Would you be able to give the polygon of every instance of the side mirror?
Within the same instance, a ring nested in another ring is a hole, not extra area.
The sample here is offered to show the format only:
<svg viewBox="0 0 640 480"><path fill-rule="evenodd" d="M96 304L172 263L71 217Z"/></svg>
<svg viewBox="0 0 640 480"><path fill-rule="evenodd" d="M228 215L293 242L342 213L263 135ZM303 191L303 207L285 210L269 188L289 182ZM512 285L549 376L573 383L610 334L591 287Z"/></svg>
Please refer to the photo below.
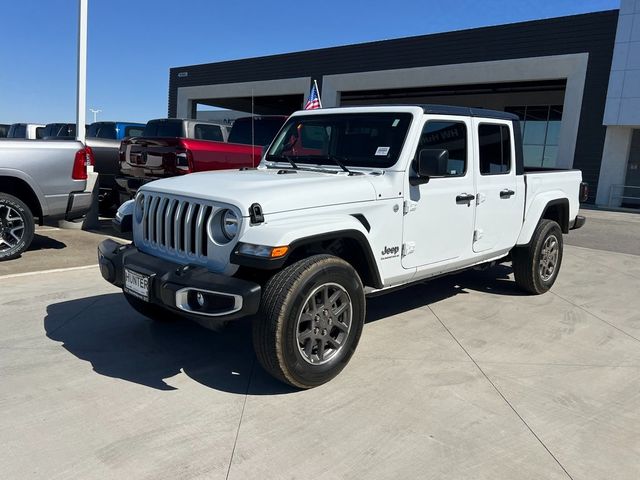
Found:
<svg viewBox="0 0 640 480"><path fill-rule="evenodd" d="M419 151L417 162L415 169L418 175L414 177L410 177L410 184L415 186L416 185L427 183L431 177L440 177L448 175L448 166L449 154L447 149L423 149Z"/></svg>

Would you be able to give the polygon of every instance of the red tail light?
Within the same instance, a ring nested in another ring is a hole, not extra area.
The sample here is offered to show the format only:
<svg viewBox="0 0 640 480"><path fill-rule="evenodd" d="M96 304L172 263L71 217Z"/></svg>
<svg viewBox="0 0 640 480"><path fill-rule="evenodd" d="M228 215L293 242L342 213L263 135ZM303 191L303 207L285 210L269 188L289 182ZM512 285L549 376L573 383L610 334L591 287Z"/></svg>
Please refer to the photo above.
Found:
<svg viewBox="0 0 640 480"><path fill-rule="evenodd" d="M85 147L77 152L76 151L72 173L72 179L77 180L86 180L88 177L87 172L87 168L89 165L94 166L94 158L93 153L90 147Z"/></svg>
<svg viewBox="0 0 640 480"><path fill-rule="evenodd" d="M175 156L175 166L177 174L187 174L193 172L193 157L191 151L187 149L183 151L178 151Z"/></svg>
<svg viewBox="0 0 640 480"><path fill-rule="evenodd" d="M581 182L579 192L579 200L582 204L584 202L588 199L589 191L589 187L588 183L584 182Z"/></svg>

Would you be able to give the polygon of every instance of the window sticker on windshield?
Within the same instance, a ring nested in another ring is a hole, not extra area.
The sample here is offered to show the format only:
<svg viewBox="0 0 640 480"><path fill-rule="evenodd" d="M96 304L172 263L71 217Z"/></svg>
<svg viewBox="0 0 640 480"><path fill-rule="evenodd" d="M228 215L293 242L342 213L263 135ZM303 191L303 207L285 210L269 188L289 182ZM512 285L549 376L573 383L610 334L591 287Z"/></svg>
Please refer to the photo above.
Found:
<svg viewBox="0 0 640 480"><path fill-rule="evenodd" d="M388 155L389 151L390 151L390 147L386 146L382 146L378 147L375 153L375 156L384 156Z"/></svg>
<svg viewBox="0 0 640 480"><path fill-rule="evenodd" d="M399 124L400 120L401 119L395 119L393 123L392 122L392 127L396 127Z"/></svg>

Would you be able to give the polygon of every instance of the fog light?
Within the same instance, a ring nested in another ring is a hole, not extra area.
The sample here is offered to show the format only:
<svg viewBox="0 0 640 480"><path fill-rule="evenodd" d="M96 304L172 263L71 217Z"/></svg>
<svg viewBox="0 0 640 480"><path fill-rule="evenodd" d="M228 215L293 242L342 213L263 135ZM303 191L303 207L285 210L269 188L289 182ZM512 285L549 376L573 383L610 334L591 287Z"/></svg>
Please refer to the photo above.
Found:
<svg viewBox="0 0 640 480"><path fill-rule="evenodd" d="M197 292L196 299L197 303L201 308L204 306L205 302L205 298L202 292Z"/></svg>

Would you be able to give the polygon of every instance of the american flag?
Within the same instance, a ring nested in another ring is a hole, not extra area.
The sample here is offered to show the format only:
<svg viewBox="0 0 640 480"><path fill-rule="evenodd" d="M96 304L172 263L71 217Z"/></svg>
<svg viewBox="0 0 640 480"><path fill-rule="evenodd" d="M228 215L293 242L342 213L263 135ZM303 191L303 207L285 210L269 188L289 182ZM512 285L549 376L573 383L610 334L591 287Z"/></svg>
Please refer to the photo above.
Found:
<svg viewBox="0 0 640 480"><path fill-rule="evenodd" d="M314 82L310 92L309 97L306 104L304 108L306 110L310 110L317 109L321 108L321 104L316 82Z"/></svg>

